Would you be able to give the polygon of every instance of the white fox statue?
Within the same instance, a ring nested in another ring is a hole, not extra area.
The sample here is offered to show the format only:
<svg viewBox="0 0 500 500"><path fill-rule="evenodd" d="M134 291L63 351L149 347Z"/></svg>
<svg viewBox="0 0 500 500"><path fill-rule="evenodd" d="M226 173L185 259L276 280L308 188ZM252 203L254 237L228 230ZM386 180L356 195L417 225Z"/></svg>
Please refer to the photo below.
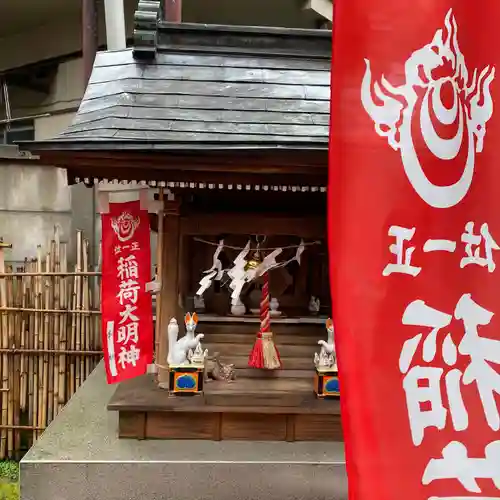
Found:
<svg viewBox="0 0 500 500"><path fill-rule="evenodd" d="M334 338L334 328L332 319L328 318L326 322L327 336L327 341L321 340L318 341L318 344L322 346L322 350L324 349L325 352L330 355L333 354L335 357L336 353Z"/></svg>
<svg viewBox="0 0 500 500"><path fill-rule="evenodd" d="M178 339L179 327L175 318L171 318L167 331L168 335L169 349L167 360L168 364L175 366L189 364L188 355L189 350L195 350L204 336L205 335L201 333L195 336L194 334L198 323L198 317L196 313L187 313L185 316L185 323L186 333L184 337Z"/></svg>
<svg viewBox="0 0 500 500"><path fill-rule="evenodd" d="M326 321L327 337L327 341L323 340L319 340L318 343L321 347L320 353L315 353L314 358L314 363L317 368L331 368L336 369L337 364L336 361L336 351L334 337L334 329L333 322L331 318Z"/></svg>

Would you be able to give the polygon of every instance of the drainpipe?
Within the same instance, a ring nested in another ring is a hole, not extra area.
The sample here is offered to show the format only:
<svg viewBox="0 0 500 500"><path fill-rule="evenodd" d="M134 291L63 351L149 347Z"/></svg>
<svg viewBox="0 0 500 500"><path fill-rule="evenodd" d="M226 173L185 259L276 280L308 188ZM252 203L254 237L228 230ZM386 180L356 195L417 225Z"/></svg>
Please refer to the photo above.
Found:
<svg viewBox="0 0 500 500"><path fill-rule="evenodd" d="M180 23L182 22L182 0L164 0L164 17L165 21Z"/></svg>
<svg viewBox="0 0 500 500"><path fill-rule="evenodd" d="M107 50L121 50L126 48L126 34L125 25L124 0L104 0L106 34Z"/></svg>

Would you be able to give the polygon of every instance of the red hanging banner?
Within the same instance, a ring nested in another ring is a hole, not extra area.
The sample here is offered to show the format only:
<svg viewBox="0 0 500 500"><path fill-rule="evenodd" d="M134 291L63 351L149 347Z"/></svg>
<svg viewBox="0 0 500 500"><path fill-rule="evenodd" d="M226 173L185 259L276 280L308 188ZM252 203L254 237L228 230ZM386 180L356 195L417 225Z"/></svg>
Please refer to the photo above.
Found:
<svg viewBox="0 0 500 500"><path fill-rule="evenodd" d="M500 495L500 268L495 264L500 257L500 112L496 109L500 86L496 72L500 64L498 45L499 0L466 1L342 0L336 2L333 45L329 205L329 236L332 291L350 500L499 499Z"/></svg>
<svg viewBox="0 0 500 500"><path fill-rule="evenodd" d="M114 383L145 374L148 366L153 360L153 343L154 343L151 296L146 290L146 283L150 282L151 266L150 232L148 212L140 209L140 201L123 203L109 204L109 213L102 214L102 283L101 287L102 305L102 329L105 364L108 384Z"/></svg>

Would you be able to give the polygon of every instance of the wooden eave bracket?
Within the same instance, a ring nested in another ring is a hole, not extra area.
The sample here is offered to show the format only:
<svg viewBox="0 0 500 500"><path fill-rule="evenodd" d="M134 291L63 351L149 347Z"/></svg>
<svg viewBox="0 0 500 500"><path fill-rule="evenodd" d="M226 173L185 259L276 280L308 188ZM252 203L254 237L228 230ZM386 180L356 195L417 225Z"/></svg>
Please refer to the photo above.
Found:
<svg viewBox="0 0 500 500"><path fill-rule="evenodd" d="M157 32L157 28L160 16L160 1L146 0L139 0L137 9L134 15L134 38L133 57L138 60L145 61L153 61L156 55L158 37Z"/></svg>
<svg viewBox="0 0 500 500"><path fill-rule="evenodd" d="M328 21L333 22L333 0L305 0L303 7L304 10L310 10L314 12Z"/></svg>
<svg viewBox="0 0 500 500"><path fill-rule="evenodd" d="M0 249L12 249L12 244L6 243L3 240L3 238L0 238Z"/></svg>
<svg viewBox="0 0 500 500"><path fill-rule="evenodd" d="M151 295L160 293L161 289L161 281L155 279L155 280L146 283L145 288L146 292L150 293Z"/></svg>

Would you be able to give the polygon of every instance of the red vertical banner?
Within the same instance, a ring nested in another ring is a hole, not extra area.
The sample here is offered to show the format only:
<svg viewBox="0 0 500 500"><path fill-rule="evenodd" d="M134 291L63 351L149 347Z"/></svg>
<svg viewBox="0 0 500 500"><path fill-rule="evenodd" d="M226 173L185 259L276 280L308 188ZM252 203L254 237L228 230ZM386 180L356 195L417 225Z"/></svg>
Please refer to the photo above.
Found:
<svg viewBox="0 0 500 500"><path fill-rule="evenodd" d="M329 242L333 304L350 500L500 499L500 269L496 262L500 257L500 112L496 109L500 86L496 73L500 62L498 47L499 0L466 1L340 0L336 3L333 47L329 203Z"/></svg>
<svg viewBox="0 0 500 500"><path fill-rule="evenodd" d="M151 267L150 232L148 212L141 209L139 200L133 202L109 204L109 212L102 215L102 282L101 289L102 311L102 328L104 355L108 383L115 383L147 373L147 365L152 364L154 339L153 332L152 303L150 294L146 290L146 284L150 281Z"/></svg>

